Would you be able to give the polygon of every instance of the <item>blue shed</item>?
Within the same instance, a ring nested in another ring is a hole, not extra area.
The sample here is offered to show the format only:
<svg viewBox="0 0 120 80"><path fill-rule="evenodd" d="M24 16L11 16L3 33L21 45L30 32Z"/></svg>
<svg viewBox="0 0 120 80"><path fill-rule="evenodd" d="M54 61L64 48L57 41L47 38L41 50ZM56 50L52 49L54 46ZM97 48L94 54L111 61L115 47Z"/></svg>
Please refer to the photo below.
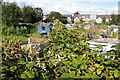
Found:
<svg viewBox="0 0 120 80"><path fill-rule="evenodd" d="M42 37L48 36L46 35L51 31L49 26L43 27L45 26L40 26L39 24L38 29L38 34L39 32Z"/></svg>

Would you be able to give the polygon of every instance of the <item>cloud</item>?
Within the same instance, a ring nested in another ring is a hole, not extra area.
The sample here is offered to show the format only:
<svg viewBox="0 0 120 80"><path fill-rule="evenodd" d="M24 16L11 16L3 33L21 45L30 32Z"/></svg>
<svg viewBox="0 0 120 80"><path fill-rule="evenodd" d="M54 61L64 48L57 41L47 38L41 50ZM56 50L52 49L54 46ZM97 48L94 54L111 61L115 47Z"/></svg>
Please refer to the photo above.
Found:
<svg viewBox="0 0 120 80"><path fill-rule="evenodd" d="M108 13L106 14L117 13L118 11L118 9L117 4L119 0L94 0L88 1L90 0L83 0L85 1L81 0L25 0L27 1L23 0L16 0L18 1L12 0L5 0L3 1L13 2L14 2L14 1L18 3L19 6L30 5L34 7L41 7L46 14L52 11L57 11L63 14L71 14L78 11L81 13L89 13L93 14L91 13L100 14L104 14Z"/></svg>

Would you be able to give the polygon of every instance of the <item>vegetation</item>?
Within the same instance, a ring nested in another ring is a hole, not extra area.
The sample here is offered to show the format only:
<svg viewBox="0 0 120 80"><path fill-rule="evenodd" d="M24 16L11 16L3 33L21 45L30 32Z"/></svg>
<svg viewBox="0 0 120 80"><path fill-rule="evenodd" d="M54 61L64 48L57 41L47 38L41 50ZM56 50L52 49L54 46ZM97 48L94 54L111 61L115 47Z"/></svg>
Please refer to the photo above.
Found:
<svg viewBox="0 0 120 80"><path fill-rule="evenodd" d="M48 15L47 20L50 21L55 21L53 20L57 19L63 23L65 23L66 25L67 21L67 17L64 16L58 12L52 12Z"/></svg>
<svg viewBox="0 0 120 80"><path fill-rule="evenodd" d="M14 39L12 38L18 39L22 41L24 41L28 40L28 37L20 36L10 35L12 36L6 36L2 35L3 40L4 38L7 39Z"/></svg>
<svg viewBox="0 0 120 80"><path fill-rule="evenodd" d="M17 26L19 22L20 23L34 23L39 21L42 20L43 16L43 10L40 8L33 8L30 6L25 6L22 8L21 8L14 2L15 3L10 3L2 2L2 23L5 25L10 26L14 25L12 26Z"/></svg>
<svg viewBox="0 0 120 80"><path fill-rule="evenodd" d="M118 15L112 14L111 18L112 20L110 22L111 24L120 25L120 15Z"/></svg>
<svg viewBox="0 0 120 80"><path fill-rule="evenodd" d="M30 79L37 79L44 78L48 79L51 78L55 79L60 78L58 79L65 78L80 78L85 79L87 78L91 80L92 79L97 79L95 78L103 79L107 79L111 78L116 79L120 79L120 57L117 51L120 52L119 49L119 44L115 45L116 51L113 50L108 52L105 54L101 54L101 52L94 51L89 49L89 45L86 38L86 34L89 33L94 33L95 36L99 35L102 31L98 30L101 29L106 29L106 25L108 25L103 19L103 24L96 24L96 26L95 27L88 30L86 30L82 27L86 25L81 19L81 24L77 24L73 25L77 28L71 29L67 29L63 23L67 23L66 19L63 15L58 12L52 12L48 15L47 20L49 21L53 21L54 23L53 27L52 28L52 32L49 33L48 37L50 40L50 45L46 48L37 53L30 54L29 48L22 49L20 43L25 40L30 36L34 36L38 37L40 35L37 33L37 29L38 21L39 21L43 19L43 10L40 8L33 8L30 6L25 6L21 8L14 3L2 3L3 8L2 11L2 19L3 23L2 28L3 39L2 40L2 66L1 68L2 72L1 77L2 75L2 80L10 80L25 79L29 80ZM34 23L33 25L29 26L18 26L18 22L19 24L20 22L27 23ZM117 16L112 16L111 24L118 23L115 21L119 19L115 17ZM114 37L116 37L117 33L115 33ZM79 14L77 11L75 14ZM58 21L54 21L56 19L58 19ZM97 46L100 47L102 46Z"/></svg>
<svg viewBox="0 0 120 80"><path fill-rule="evenodd" d="M109 78L120 79L120 69L119 56L114 53L116 52L112 51L111 51L105 54L100 54L102 53L98 52L88 49L88 45L89 45L86 40L83 32L79 31L82 29L78 28L72 30L68 30L65 26L65 25L60 22L56 21L55 20L54 28L50 34L49 33L50 43L50 47L47 48L42 51L38 54L34 53L34 54L29 53L29 49L26 48L25 50L20 48L20 41L15 39L13 39L3 40L2 55L3 64L1 68L2 72L2 79L8 79L6 80L13 79L32 79L49 78L53 78L55 79L60 78L58 79L65 78L83 78L94 79L98 78L105 79Z"/></svg>
<svg viewBox="0 0 120 80"><path fill-rule="evenodd" d="M2 28L2 34L5 36L15 35L16 36L27 36L27 34L30 34L29 28L28 30L27 27L24 26L20 27L17 26L16 28L13 26L8 27L8 26L3 25Z"/></svg>

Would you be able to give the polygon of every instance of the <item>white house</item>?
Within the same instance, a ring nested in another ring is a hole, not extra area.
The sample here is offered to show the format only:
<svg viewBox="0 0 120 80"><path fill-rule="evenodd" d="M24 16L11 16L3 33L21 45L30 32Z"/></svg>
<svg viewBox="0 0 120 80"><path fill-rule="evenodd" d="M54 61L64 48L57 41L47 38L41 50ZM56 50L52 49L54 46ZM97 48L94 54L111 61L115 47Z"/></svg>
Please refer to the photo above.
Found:
<svg viewBox="0 0 120 80"><path fill-rule="evenodd" d="M102 23L102 19L100 17L97 19L96 20L97 23Z"/></svg>
<svg viewBox="0 0 120 80"><path fill-rule="evenodd" d="M74 19L74 23L78 23L80 21L78 17L75 17Z"/></svg>
<svg viewBox="0 0 120 80"><path fill-rule="evenodd" d="M106 22L109 22L109 19L106 19Z"/></svg>

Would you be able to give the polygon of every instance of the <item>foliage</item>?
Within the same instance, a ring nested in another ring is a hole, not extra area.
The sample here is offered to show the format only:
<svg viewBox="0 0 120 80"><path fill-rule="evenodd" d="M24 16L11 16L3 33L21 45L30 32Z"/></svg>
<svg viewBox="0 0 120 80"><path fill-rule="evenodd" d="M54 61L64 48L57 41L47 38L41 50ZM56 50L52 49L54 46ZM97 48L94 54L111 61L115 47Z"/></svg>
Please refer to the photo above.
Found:
<svg viewBox="0 0 120 80"><path fill-rule="evenodd" d="M4 38L9 39L14 39L12 38L19 39L21 41L25 41L29 38L28 37L20 36L10 35L12 36L6 36L2 35L3 40Z"/></svg>
<svg viewBox="0 0 120 80"><path fill-rule="evenodd" d="M79 12L75 12L74 15L79 15L80 13Z"/></svg>
<svg viewBox="0 0 120 80"><path fill-rule="evenodd" d="M3 2L2 5L2 23L6 25L11 25L9 26L14 25L18 25L19 21L20 23L21 14L21 10L19 6L16 6L18 5L14 2L15 3L7 3Z"/></svg>
<svg viewBox="0 0 120 80"><path fill-rule="evenodd" d="M42 20L43 16L43 12L42 8L34 8L30 6L25 6L22 8L21 8L14 2L12 3L2 2L2 23L5 25L12 26L10 25L16 26L20 23L34 23L39 21Z"/></svg>
<svg viewBox="0 0 120 80"><path fill-rule="evenodd" d="M104 17L103 16L102 23L106 23L106 18Z"/></svg>
<svg viewBox="0 0 120 80"><path fill-rule="evenodd" d="M36 19L37 22L43 19L43 10L40 8L36 8L34 9L35 13Z"/></svg>
<svg viewBox="0 0 120 80"><path fill-rule="evenodd" d="M39 21L42 20L43 16L43 10L40 8L33 8L30 6L24 6L22 9L22 16L23 14L22 21L25 23L34 23Z"/></svg>
<svg viewBox="0 0 120 80"><path fill-rule="evenodd" d="M4 67L1 67L2 71L2 78L5 79L9 80L10 79L14 79L19 78L20 70L18 67L17 61L20 60L24 60L25 54L24 52L20 50L20 41L15 39L10 39L10 40L5 38L4 40L3 38L2 46L3 44L2 49L2 61L3 65L2 66Z"/></svg>
<svg viewBox="0 0 120 80"><path fill-rule="evenodd" d="M14 26L6 27L8 26L3 25L2 28L2 34L5 35L15 35L15 30Z"/></svg>
<svg viewBox="0 0 120 80"><path fill-rule="evenodd" d="M67 18L58 12L51 12L47 17L48 22L49 21L52 21L56 19L57 19L63 23L66 23L67 22Z"/></svg>
<svg viewBox="0 0 120 80"><path fill-rule="evenodd" d="M120 21L120 15L118 14L119 15L112 14L111 17L112 20L109 22L112 24L119 25Z"/></svg>
<svg viewBox="0 0 120 80"><path fill-rule="evenodd" d="M23 36L27 36L25 35L30 33L29 32L27 28L28 27L23 26L19 28L17 25L16 29L14 26L8 26L10 27L3 25L2 30L2 34L6 36L15 35L19 36L19 35Z"/></svg>
<svg viewBox="0 0 120 80"><path fill-rule="evenodd" d="M54 24L52 31L49 35L50 43L50 47L47 48L43 50L37 54L32 54L28 53L27 49L23 50L20 49L22 48L19 48L19 51L12 54L12 49L10 49L14 47L16 48L18 46L15 46L17 40L11 40L7 41L8 40L2 40L6 42L2 43L4 44L3 48L2 52L3 51L2 55L3 57L3 64L5 60L12 62L12 61L17 65L14 65L6 67L6 65L3 65L2 68L3 73L1 74L4 76L3 79L10 79L12 76L12 79L20 79L20 78L24 79L28 79L35 78L33 79L48 78L56 78L54 79L61 78L89 78L87 79L96 78L106 79L109 78L120 79L120 67L119 58L117 57L113 59L114 58L109 58L109 54L102 54L99 52L98 52L88 49L88 44L86 40L85 41L84 33L79 28L71 30L68 30L65 26L65 25L58 21L55 21ZM24 54L20 57L19 55L17 58L13 56L20 54L18 53L22 51L24 52L21 53ZM12 72L14 72L13 75L12 74L11 76ZM9 73L11 75L6 75ZM4 43L8 43L7 45L5 44ZM107 56L108 58L105 57Z"/></svg>
<svg viewBox="0 0 120 80"><path fill-rule="evenodd" d="M3 25L2 28L2 34L7 35L7 29L6 25Z"/></svg>

